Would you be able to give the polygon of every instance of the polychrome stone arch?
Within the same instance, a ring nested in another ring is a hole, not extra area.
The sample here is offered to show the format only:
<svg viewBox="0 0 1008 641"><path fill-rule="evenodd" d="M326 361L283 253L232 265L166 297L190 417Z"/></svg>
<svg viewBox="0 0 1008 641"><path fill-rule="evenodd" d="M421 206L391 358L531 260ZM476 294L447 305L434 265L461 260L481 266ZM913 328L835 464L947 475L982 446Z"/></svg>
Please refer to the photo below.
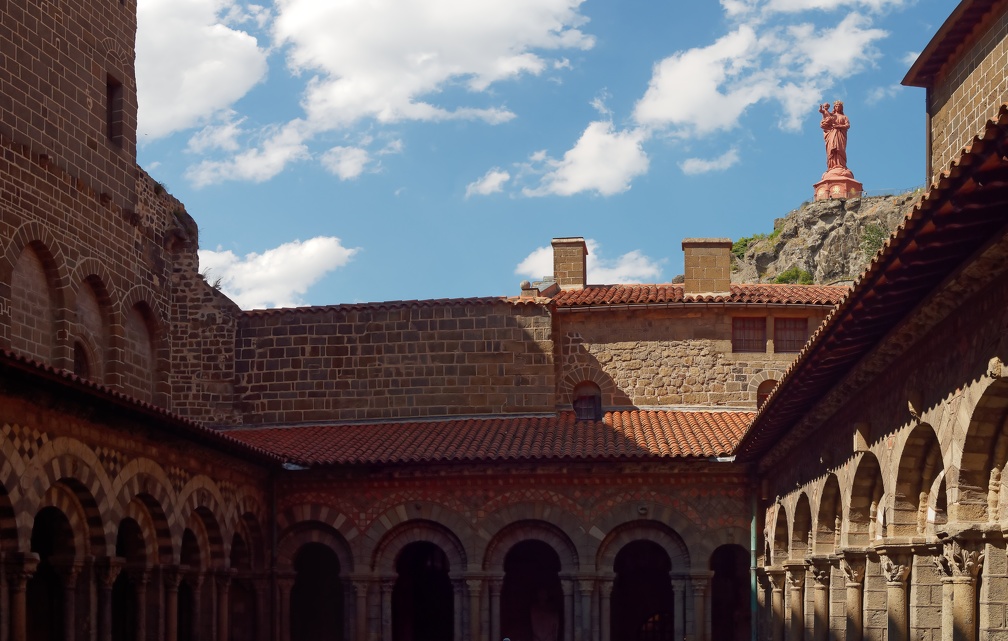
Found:
<svg viewBox="0 0 1008 641"><path fill-rule="evenodd" d="M205 571L211 567L212 545L206 523L201 516L194 510L189 516L184 529L191 531L194 535L198 545L199 557L199 564L198 568L190 568L195 570ZM183 552L180 545L180 563Z"/></svg>
<svg viewBox="0 0 1008 641"><path fill-rule="evenodd" d="M113 518L117 520L123 516L119 513L136 495L145 494L151 496L161 507L176 505L178 501L166 472L158 462L148 458L136 458L127 462L122 468L112 484L112 493L117 498L113 506Z"/></svg>
<svg viewBox="0 0 1008 641"><path fill-rule="evenodd" d="M340 574L347 574L352 573L355 567L349 543L345 539L340 532L330 525L319 521L303 521L282 532L278 540L278 545L276 567L281 573L294 573L294 564L297 554L303 546L309 543L320 543L331 549L336 555L340 565Z"/></svg>
<svg viewBox="0 0 1008 641"><path fill-rule="evenodd" d="M398 558L404 548L411 543L423 541L434 544L447 555L449 566L449 571L452 576L458 576L468 568L467 554L458 536L442 523L421 519L417 519L404 522L389 530L376 546L372 555L372 568L375 573L384 576L395 576Z"/></svg>
<svg viewBox="0 0 1008 641"><path fill-rule="evenodd" d="M37 492L64 481L77 497L85 514L85 521L89 529L90 554L103 555L107 549L114 548L115 526L111 519L110 508L112 501L111 482L95 452L78 440L68 437L59 437L42 445L25 470L20 483L25 493L20 497L21 511L34 514L33 507L38 505L42 498ZM22 524L21 532L30 538L31 524Z"/></svg>
<svg viewBox="0 0 1008 641"><path fill-rule="evenodd" d="M266 549L263 524L264 520L262 508L258 500L247 494L241 494L236 503L234 520L228 529L231 534L240 534L248 547L252 563L252 569L261 570L266 564Z"/></svg>
<svg viewBox="0 0 1008 641"><path fill-rule="evenodd" d="M89 555L103 556L104 548L96 553L91 546L94 537L88 535L90 529L87 520L86 510L81 504L75 492L64 483L60 482L50 486L42 496L31 516L32 526L26 538L25 552L30 550L32 534L35 518L43 509L51 507L56 509L66 517L73 535L74 553L74 561L81 561Z"/></svg>
<svg viewBox="0 0 1008 641"><path fill-rule="evenodd" d="M614 405L616 396L619 391L611 377L598 367L582 363L565 366L566 372L560 386L560 392L558 400L563 400L566 404L566 409L573 410L573 391L579 384L587 382L593 383L599 387L601 394L601 400L603 407L609 407Z"/></svg>
<svg viewBox="0 0 1008 641"><path fill-rule="evenodd" d="M595 549L587 550L583 535L579 540L575 538L577 533L585 532L588 528L573 510L579 507L572 499L557 492L555 501L548 500L551 496L544 491L538 501L529 490L519 490L496 496L497 501L486 506L488 513L479 524L479 529L488 533L499 532L514 523L525 521L550 523L565 535L570 541L574 540L579 558L592 558ZM480 556L478 551L473 557L474 561ZM490 511L492 505L496 506L496 510Z"/></svg>
<svg viewBox="0 0 1008 641"><path fill-rule="evenodd" d="M470 521L455 510L435 502L417 500L393 506L375 518L371 526L365 533L360 545L365 546L370 543L374 550L378 549L389 533L405 524L419 522L427 522L436 524L449 532L462 546L462 558L473 559L477 549L482 549L487 539L474 529ZM463 545L461 541L470 541L469 546ZM372 567L376 557L372 557L371 563Z"/></svg>
<svg viewBox="0 0 1008 641"><path fill-rule="evenodd" d="M607 535L627 523L640 521L660 523L669 528L683 541L690 553L691 558L706 558L720 543L721 538L729 539L732 534L726 530L715 533L707 531L678 510L673 505L660 503L650 500L632 500L628 495L614 500L615 507L593 519L593 526L589 530L589 538L600 545ZM597 550L594 554L597 559Z"/></svg>
<svg viewBox="0 0 1008 641"><path fill-rule="evenodd" d="M147 563L152 564L160 560L160 539L158 526L153 516L139 496L135 496L127 506L123 518L117 521L117 527L125 518L129 518L137 522L142 532Z"/></svg>
<svg viewBox="0 0 1008 641"><path fill-rule="evenodd" d="M514 545L527 540L539 540L552 548L560 560L562 572L573 572L579 569L579 557L578 552L570 537L557 526L545 521L527 520L513 523L506 526L492 537L485 552L482 566L483 570L504 573L504 563L507 553Z"/></svg>
<svg viewBox="0 0 1008 641"><path fill-rule="evenodd" d="M305 503L291 506L276 515L276 530L281 533L300 531L304 524L314 523L329 529L338 534L346 547L347 561L354 567L365 567L369 566L370 549L362 550L357 548L368 546L355 522L348 515L351 509L327 504ZM344 561L343 556L339 558L342 567Z"/></svg>
<svg viewBox="0 0 1008 641"><path fill-rule="evenodd" d="M614 572L616 555L629 543L644 540L654 542L665 550L670 559L673 574L687 574L691 567L690 553L685 542L674 529L661 522L649 520L639 520L625 523L612 530L602 541L596 559L596 570L600 572Z"/></svg>

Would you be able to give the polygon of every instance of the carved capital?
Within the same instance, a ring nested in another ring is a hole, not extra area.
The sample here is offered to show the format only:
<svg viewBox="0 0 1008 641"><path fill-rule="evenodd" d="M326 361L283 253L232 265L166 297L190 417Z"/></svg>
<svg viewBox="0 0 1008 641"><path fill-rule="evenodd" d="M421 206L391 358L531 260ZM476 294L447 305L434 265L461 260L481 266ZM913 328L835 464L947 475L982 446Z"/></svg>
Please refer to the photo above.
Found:
<svg viewBox="0 0 1008 641"><path fill-rule="evenodd" d="M818 557L806 559L809 574L812 576L815 586L820 587L828 587L830 579L833 562L829 559Z"/></svg>
<svg viewBox="0 0 1008 641"><path fill-rule="evenodd" d="M840 566L844 573L847 583L862 583L865 575L865 553L845 552L840 559Z"/></svg>
<svg viewBox="0 0 1008 641"><path fill-rule="evenodd" d="M595 577L582 577L577 580L578 589L582 596L590 595L594 591L595 581Z"/></svg>
<svg viewBox="0 0 1008 641"><path fill-rule="evenodd" d="M804 564L800 563L789 563L785 565L786 579L789 586L792 590L801 590L804 586L806 575L806 568Z"/></svg>
<svg viewBox="0 0 1008 641"><path fill-rule="evenodd" d="M11 590L15 592L20 592L24 590L28 581L34 576L39 560L34 555L14 554L6 554L4 561L4 572Z"/></svg>
<svg viewBox="0 0 1008 641"><path fill-rule="evenodd" d="M941 557L952 577L976 577L982 566L984 554L981 542L964 542L954 539L943 545Z"/></svg>
<svg viewBox="0 0 1008 641"><path fill-rule="evenodd" d="M778 568L768 568L766 571L767 580L770 586L773 591L783 591L786 581L785 570Z"/></svg>
<svg viewBox="0 0 1008 641"><path fill-rule="evenodd" d="M465 581L468 592L472 595L477 595L481 593L483 586L484 580L477 578L470 578Z"/></svg>
<svg viewBox="0 0 1008 641"><path fill-rule="evenodd" d="M115 582L124 565L123 559L115 557L107 557L95 560L95 568L99 587L110 590Z"/></svg>
<svg viewBox="0 0 1008 641"><path fill-rule="evenodd" d="M380 581L380 588L382 595L391 595L394 589L396 579L391 577L383 577Z"/></svg>
<svg viewBox="0 0 1008 641"><path fill-rule="evenodd" d="M884 553L880 555L880 563L882 572L888 583L901 583L906 581L909 575L911 567L910 561L912 557L908 554L904 553Z"/></svg>
<svg viewBox="0 0 1008 641"><path fill-rule="evenodd" d="M177 591L184 577L184 574L180 568L176 566L162 566L160 572L165 588L171 591Z"/></svg>
<svg viewBox="0 0 1008 641"><path fill-rule="evenodd" d="M613 589L613 581L610 579L604 579L599 582L601 596L606 599L611 598L611 594Z"/></svg>

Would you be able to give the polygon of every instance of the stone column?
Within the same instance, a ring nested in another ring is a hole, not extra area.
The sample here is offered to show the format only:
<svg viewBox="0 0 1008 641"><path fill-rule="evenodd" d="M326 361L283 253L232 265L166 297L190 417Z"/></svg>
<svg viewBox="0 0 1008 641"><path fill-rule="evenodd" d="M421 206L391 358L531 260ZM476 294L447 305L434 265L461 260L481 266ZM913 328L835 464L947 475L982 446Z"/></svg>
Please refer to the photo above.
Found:
<svg viewBox="0 0 1008 641"><path fill-rule="evenodd" d="M271 617L274 610L270 605L271 585L271 579L267 576L259 576L251 580L252 587L255 594L255 599L257 615L257 624L256 637L255 641L266 641L271 638Z"/></svg>
<svg viewBox="0 0 1008 641"><path fill-rule="evenodd" d="M710 578L710 572L702 576L694 575L691 579L691 585L693 593L693 601L695 636L696 641L706 641L708 637L707 627L706 594Z"/></svg>
<svg viewBox="0 0 1008 641"><path fill-rule="evenodd" d="M277 618L280 629L277 637L282 641L289 641L291 636L291 593L296 579L293 575L278 576L276 583L278 591L278 602L279 615Z"/></svg>
<svg viewBox="0 0 1008 641"><path fill-rule="evenodd" d="M501 638L501 624L500 609L501 603L500 599L503 581L503 578L494 578L490 580L489 588L490 590L490 618L491 640L495 640L499 641Z"/></svg>
<svg viewBox="0 0 1008 641"><path fill-rule="evenodd" d="M951 635L952 641L976 641L976 623L975 616L976 594L976 580L982 566L984 556L982 542L953 539L943 544L942 557L951 577L952 607ZM945 588L945 581L943 581L943 591Z"/></svg>
<svg viewBox="0 0 1008 641"><path fill-rule="evenodd" d="M228 641L230 629L229 620L229 589L232 578L232 572L225 570L220 572L216 575L217 601L217 633L218 641Z"/></svg>
<svg viewBox="0 0 1008 641"><path fill-rule="evenodd" d="M166 641L177 641L178 603L178 592L183 576L181 570L177 567L163 567L161 571L165 592L165 637Z"/></svg>
<svg viewBox="0 0 1008 641"><path fill-rule="evenodd" d="M480 641L480 600L483 584L482 578L470 578L466 580L466 585L468 596L469 632L469 637L470 641Z"/></svg>
<svg viewBox="0 0 1008 641"><path fill-rule="evenodd" d="M563 611L564 629L564 637L565 641L574 641L574 581L569 577L561 577L561 584L564 597Z"/></svg>
<svg viewBox="0 0 1008 641"><path fill-rule="evenodd" d="M831 559L820 557L815 557L807 560L809 573L813 580L813 641L828 641L829 637L830 610L830 580L833 563Z"/></svg>
<svg viewBox="0 0 1008 641"><path fill-rule="evenodd" d="M134 588L137 604L135 634L136 641L144 641L147 637L147 588L150 578L150 568L134 568L129 571L129 576Z"/></svg>
<svg viewBox="0 0 1008 641"><path fill-rule="evenodd" d="M686 637L685 599L686 595L686 582L680 578L672 580L673 596L674 602L673 606L674 626L674 633L676 641L685 641Z"/></svg>
<svg viewBox="0 0 1008 641"><path fill-rule="evenodd" d="M790 605L787 641L801 641L804 634L804 590L806 574L805 564L797 562L790 562L785 564L786 577L789 590L789 599Z"/></svg>
<svg viewBox="0 0 1008 641"><path fill-rule="evenodd" d="M35 554L28 555L17 553L7 554L5 572L9 587L10 603L10 641L27 641L27 616L26 587L36 570L39 561Z"/></svg>
<svg viewBox="0 0 1008 641"><path fill-rule="evenodd" d="M382 641L392 641L392 594L395 583L395 578L386 577L382 578L380 586L381 594L381 637Z"/></svg>
<svg viewBox="0 0 1008 641"><path fill-rule="evenodd" d="M841 561L841 567L845 576L846 600L845 614L846 626L845 641L862 641L864 632L863 625L863 584L865 573L865 552L844 551Z"/></svg>
<svg viewBox="0 0 1008 641"><path fill-rule="evenodd" d="M112 637L112 588L122 568L122 559L107 556L107 558L97 559L95 565L98 581L98 601L99 605L98 636L99 641L111 641Z"/></svg>
<svg viewBox="0 0 1008 641"><path fill-rule="evenodd" d="M357 641L367 641L369 625L368 616L368 596L370 584L369 580L357 578L353 580L355 596L355 622L356 630L353 638Z"/></svg>
<svg viewBox="0 0 1008 641"><path fill-rule="evenodd" d="M591 599L594 591L595 577L579 577L577 581L580 599L578 608L579 616L578 628L576 638L581 641L591 641L591 631L592 627L591 612Z"/></svg>
<svg viewBox="0 0 1008 641"><path fill-rule="evenodd" d="M786 581L785 570L782 568L767 568L766 572L767 578L771 588L771 641L784 641L785 621L786 619L784 609L784 590Z"/></svg>
<svg viewBox="0 0 1008 641"><path fill-rule="evenodd" d="M600 637L601 641L611 641L611 596L614 583L612 578L604 578L599 581L600 595L599 609L600 619Z"/></svg>
<svg viewBox="0 0 1008 641"><path fill-rule="evenodd" d="M462 579L454 577L451 581L453 592L453 616L454 622L453 639L462 640L463 616L462 605L463 597L464 583Z"/></svg>
<svg viewBox="0 0 1008 641"><path fill-rule="evenodd" d="M192 588L192 639L203 639L202 628L202 605L201 592L205 576L206 575L201 571L188 574L187 579Z"/></svg>
<svg viewBox="0 0 1008 641"><path fill-rule="evenodd" d="M83 567L82 563L77 563L71 558L64 561L50 561L63 580L64 594L63 601L64 641L74 641L76 636L77 628L76 599L79 575Z"/></svg>
<svg viewBox="0 0 1008 641"><path fill-rule="evenodd" d="M911 567L912 556L908 551L880 550L881 568L887 583L887 618L888 622L887 641L909 641L909 624L907 608L907 580Z"/></svg>

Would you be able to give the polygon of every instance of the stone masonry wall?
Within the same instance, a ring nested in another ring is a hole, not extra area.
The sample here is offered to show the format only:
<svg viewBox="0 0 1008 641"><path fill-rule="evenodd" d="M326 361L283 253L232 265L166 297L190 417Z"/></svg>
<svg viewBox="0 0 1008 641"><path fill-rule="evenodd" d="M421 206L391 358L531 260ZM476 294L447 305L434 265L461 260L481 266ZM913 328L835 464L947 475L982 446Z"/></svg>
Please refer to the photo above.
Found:
<svg viewBox="0 0 1008 641"><path fill-rule="evenodd" d="M132 208L136 141L136 86L133 67L136 24L136 0L94 2L85 0L62 0L58 2L12 1L0 5L0 137L29 145L33 154L46 154L48 162L74 175L75 179L121 208ZM115 140L109 137L107 109L110 77L121 86L121 99L115 114L122 134Z"/></svg>
<svg viewBox="0 0 1008 641"><path fill-rule="evenodd" d="M1000 17L985 21L979 36L969 41L963 51L957 53L958 62L949 69L943 69L934 89L930 93L927 109L931 117L931 149L930 170L932 179L948 168L973 137L981 133L985 122L995 116L1000 106L1008 100L1008 12L1000 12Z"/></svg>
<svg viewBox="0 0 1008 641"><path fill-rule="evenodd" d="M236 395L245 424L351 420L370 420L433 416L536 412L552 411L554 388L550 315L541 305L512 303L501 299L362 305L242 313L236 341Z"/></svg>
<svg viewBox="0 0 1008 641"><path fill-rule="evenodd" d="M569 409L573 387L583 381L593 381L601 387L603 407L700 405L709 406L754 407L758 383L768 379L779 380L797 353L773 353L773 316L785 312L717 309L698 306L697 310L641 310L558 314L558 388L557 398L558 408ZM733 313L750 316L766 314L768 347L765 353L732 353L732 317ZM817 327L828 310L807 309L809 334ZM787 310L787 317L796 317L796 310Z"/></svg>

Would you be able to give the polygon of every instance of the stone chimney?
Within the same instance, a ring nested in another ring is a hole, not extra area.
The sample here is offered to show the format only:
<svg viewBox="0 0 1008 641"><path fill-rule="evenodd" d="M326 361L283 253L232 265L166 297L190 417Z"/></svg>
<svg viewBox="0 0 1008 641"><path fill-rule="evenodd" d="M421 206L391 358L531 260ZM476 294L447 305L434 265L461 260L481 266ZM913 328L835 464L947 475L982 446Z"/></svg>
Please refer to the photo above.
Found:
<svg viewBox="0 0 1008 641"><path fill-rule="evenodd" d="M586 283L586 257L588 253L584 237L572 237L568 238L552 238L553 258L553 275L556 282L562 289L570 289L583 288Z"/></svg>
<svg viewBox="0 0 1008 641"><path fill-rule="evenodd" d="M685 256L685 273L684 290L686 294L705 293L724 293L730 291L731 251L733 244L730 239L722 238L709 239L694 238L682 240L682 246Z"/></svg>

